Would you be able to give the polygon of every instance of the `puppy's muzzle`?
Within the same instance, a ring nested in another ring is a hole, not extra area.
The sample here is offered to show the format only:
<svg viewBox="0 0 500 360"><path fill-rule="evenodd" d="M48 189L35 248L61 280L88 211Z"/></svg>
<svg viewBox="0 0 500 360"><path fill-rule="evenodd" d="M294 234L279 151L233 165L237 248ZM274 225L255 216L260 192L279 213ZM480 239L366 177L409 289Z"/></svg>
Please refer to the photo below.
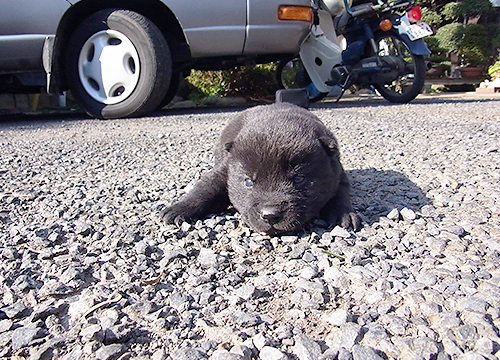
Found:
<svg viewBox="0 0 500 360"><path fill-rule="evenodd" d="M279 209L280 208L272 207L265 207L261 209L261 218L267 222L272 225L277 223L283 219L284 212Z"/></svg>

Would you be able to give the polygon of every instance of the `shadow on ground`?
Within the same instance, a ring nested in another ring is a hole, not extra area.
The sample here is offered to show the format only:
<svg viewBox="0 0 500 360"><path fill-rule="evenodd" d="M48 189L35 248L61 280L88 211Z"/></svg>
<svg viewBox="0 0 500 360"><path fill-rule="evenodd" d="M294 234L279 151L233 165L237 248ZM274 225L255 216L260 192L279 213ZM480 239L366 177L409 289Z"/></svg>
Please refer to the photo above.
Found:
<svg viewBox="0 0 500 360"><path fill-rule="evenodd" d="M403 174L392 170L381 171L374 168L355 170L346 171L351 180L351 196L354 208L363 218L364 221L371 225L376 222L382 217L387 215L392 209L396 208L400 210L406 207L414 211L419 211L425 205L430 204L430 200L425 195L423 191Z"/></svg>
<svg viewBox="0 0 500 360"><path fill-rule="evenodd" d="M337 102L336 102L334 98L328 98L325 100L311 105L311 109L352 108L381 107L412 105L437 104L461 104L496 101L500 101L500 96L497 94L483 94L483 95L472 93L442 93L444 94L420 95L408 104L400 104L392 103L379 96L367 96L347 95Z"/></svg>

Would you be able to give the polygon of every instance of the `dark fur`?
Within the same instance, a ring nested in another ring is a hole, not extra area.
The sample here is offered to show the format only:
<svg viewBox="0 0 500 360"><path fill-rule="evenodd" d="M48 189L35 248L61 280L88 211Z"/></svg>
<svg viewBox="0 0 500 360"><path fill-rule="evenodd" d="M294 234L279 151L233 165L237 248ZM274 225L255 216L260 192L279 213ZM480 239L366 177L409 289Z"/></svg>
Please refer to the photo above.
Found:
<svg viewBox="0 0 500 360"><path fill-rule="evenodd" d="M358 229L361 223L359 216L353 212L349 193L350 187L349 182L340 162L337 140L318 118L308 111L293 105L283 103L251 108L239 114L223 131L218 145L215 151L215 166L211 171L205 174L190 192L182 197L180 201L165 209L161 215L165 222L179 225L184 221L191 221L202 218L210 214L224 211L231 203L249 226L258 231L273 234L289 232L298 230L315 218L322 218L332 225L339 224L344 227Z"/></svg>

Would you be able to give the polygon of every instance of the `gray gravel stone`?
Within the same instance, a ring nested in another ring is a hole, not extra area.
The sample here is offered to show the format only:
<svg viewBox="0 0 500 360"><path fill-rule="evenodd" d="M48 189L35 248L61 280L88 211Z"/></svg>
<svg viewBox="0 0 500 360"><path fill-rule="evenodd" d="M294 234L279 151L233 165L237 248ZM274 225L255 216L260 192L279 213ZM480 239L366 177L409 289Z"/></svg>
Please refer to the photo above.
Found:
<svg viewBox="0 0 500 360"><path fill-rule="evenodd" d="M212 249L202 248L198 256L197 260L200 265L204 268L216 268L223 262L223 258L219 255L213 250Z"/></svg>
<svg viewBox="0 0 500 360"><path fill-rule="evenodd" d="M49 360L53 358L54 351L53 347L49 346L43 346L42 348L31 354L30 358L28 359L33 360Z"/></svg>
<svg viewBox="0 0 500 360"><path fill-rule="evenodd" d="M486 313L487 309L488 309L489 305L485 300L475 297L467 297L461 301L459 305L459 309L462 311L466 310L467 311L471 311L483 314Z"/></svg>
<svg viewBox="0 0 500 360"><path fill-rule="evenodd" d="M295 343L293 347L293 353L301 360L308 360L319 359L322 353L320 345L305 335L303 334L297 334L294 338Z"/></svg>
<svg viewBox="0 0 500 360"><path fill-rule="evenodd" d="M399 220L400 216L400 211L399 213L398 209L394 208L387 214L387 218L393 220Z"/></svg>
<svg viewBox="0 0 500 360"><path fill-rule="evenodd" d="M486 360L486 358L480 354L475 352L467 352L457 357L457 360Z"/></svg>
<svg viewBox="0 0 500 360"><path fill-rule="evenodd" d="M259 355L259 359L264 360L288 360L288 356L282 352L278 349L269 346L265 346L260 350Z"/></svg>
<svg viewBox="0 0 500 360"><path fill-rule="evenodd" d="M474 351L483 355L489 355L493 353L495 349L495 345L491 339L485 338L481 338L476 341L476 342L474 346Z"/></svg>
<svg viewBox="0 0 500 360"><path fill-rule="evenodd" d="M77 345L75 348L74 348L63 357L63 360L77 360L81 358L83 354L83 351L81 347Z"/></svg>
<svg viewBox="0 0 500 360"><path fill-rule="evenodd" d="M412 221L416 219L416 215L414 211L405 207L400 212L401 215L404 220L408 221Z"/></svg>
<svg viewBox="0 0 500 360"><path fill-rule="evenodd" d="M76 220L77 221L74 221L75 230L74 228L75 233L83 236L87 236L91 234L92 230L92 226L82 221Z"/></svg>
<svg viewBox="0 0 500 360"><path fill-rule="evenodd" d="M16 302L16 303L6 307L5 307L0 310L4 313L7 318L11 319L15 319L23 317L29 313L31 311L30 308L25 305L20 301Z"/></svg>
<svg viewBox="0 0 500 360"><path fill-rule="evenodd" d="M383 326L379 324L375 323L371 323L366 326L367 330L363 337L363 341L369 345L373 345L377 344L382 340L387 339L389 336L387 332Z"/></svg>
<svg viewBox="0 0 500 360"><path fill-rule="evenodd" d="M170 355L172 359L179 360L199 360L206 359L206 354L202 351L201 350L189 347L184 347L186 348L182 348L175 351Z"/></svg>
<svg viewBox="0 0 500 360"><path fill-rule="evenodd" d="M244 327L242 328L254 326L260 323L261 321L257 315L253 313L239 311L235 313L232 315L235 326Z"/></svg>
<svg viewBox="0 0 500 360"><path fill-rule="evenodd" d="M97 341L102 342L104 339L105 334L100 325L94 324L96 325L90 325L86 327L81 330L80 335L84 340L85 341Z"/></svg>
<svg viewBox="0 0 500 360"><path fill-rule="evenodd" d="M355 323L347 323L339 328L342 332L341 345L349 349L350 349L356 344L360 341L363 336L363 330L361 326Z"/></svg>
<svg viewBox="0 0 500 360"><path fill-rule="evenodd" d="M235 353L232 353L226 350L215 350L211 356L210 355L210 360L241 360L245 359L243 356Z"/></svg>
<svg viewBox="0 0 500 360"><path fill-rule="evenodd" d="M366 346L358 345L354 345L352 351L353 359L356 360L382 360L383 358L378 355L373 348Z"/></svg>
<svg viewBox="0 0 500 360"><path fill-rule="evenodd" d="M329 233L334 237L347 238L351 237L351 233L345 229L339 226L337 226Z"/></svg>
<svg viewBox="0 0 500 360"><path fill-rule="evenodd" d="M337 309L325 315L325 320L332 325L337 326L341 326L345 324L349 321L350 321L351 315L347 310L343 309Z"/></svg>
<svg viewBox="0 0 500 360"><path fill-rule="evenodd" d="M233 346L230 350L230 353L238 354L238 355L242 356L242 360L251 360L253 354L251 349L245 345L235 345L237 346Z"/></svg>
<svg viewBox="0 0 500 360"><path fill-rule="evenodd" d="M3 319L5 320L0 320L0 333L3 333L8 331L12 328L13 322L14 321L7 319Z"/></svg>
<svg viewBox="0 0 500 360"><path fill-rule="evenodd" d="M124 345L120 344L113 344L111 345L103 346L96 351L95 354L96 359L101 360L112 360L116 359L122 355L125 350L125 349Z"/></svg>
<svg viewBox="0 0 500 360"><path fill-rule="evenodd" d="M395 346L399 348L402 353L417 357L423 358L428 360L433 359L438 355L439 351L439 347L437 342L429 338L425 337L421 337L417 338L408 337L406 338L397 338L392 340Z"/></svg>
<svg viewBox="0 0 500 360"><path fill-rule="evenodd" d="M151 360L165 360L167 357L167 355L164 349L159 349L154 352L151 357Z"/></svg>
<svg viewBox="0 0 500 360"><path fill-rule="evenodd" d="M337 359L340 360L353 360L354 358L352 352L342 347L342 348L339 349Z"/></svg>
<svg viewBox="0 0 500 360"><path fill-rule="evenodd" d="M37 327L33 323L33 325L16 328L16 329L12 331L11 337L12 345L13 350L17 350L28 345L34 340L42 337L46 335L46 331L42 329Z"/></svg>
<svg viewBox="0 0 500 360"><path fill-rule="evenodd" d="M262 333L259 333L252 337L252 343L255 348L259 351L266 346L271 345L271 340L266 336Z"/></svg>

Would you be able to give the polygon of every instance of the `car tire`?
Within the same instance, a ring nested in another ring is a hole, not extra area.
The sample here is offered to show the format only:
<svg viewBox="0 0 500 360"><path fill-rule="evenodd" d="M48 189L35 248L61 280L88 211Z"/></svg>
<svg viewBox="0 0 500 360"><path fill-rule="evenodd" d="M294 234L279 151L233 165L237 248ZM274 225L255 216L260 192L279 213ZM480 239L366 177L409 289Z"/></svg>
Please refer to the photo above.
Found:
<svg viewBox="0 0 500 360"><path fill-rule="evenodd" d="M105 119L140 116L156 109L162 102L169 88L172 74L172 63L170 51L166 40L162 33L152 21L142 15L132 11L117 9L107 9L95 13L83 21L72 35L67 49L66 74L69 88L75 100L91 116Z"/></svg>
<svg viewBox="0 0 500 360"><path fill-rule="evenodd" d="M170 81L170 85L163 99L158 107L158 110L162 109L170 103L174 99L178 92L180 84L180 79L181 75L178 73L173 73Z"/></svg>

